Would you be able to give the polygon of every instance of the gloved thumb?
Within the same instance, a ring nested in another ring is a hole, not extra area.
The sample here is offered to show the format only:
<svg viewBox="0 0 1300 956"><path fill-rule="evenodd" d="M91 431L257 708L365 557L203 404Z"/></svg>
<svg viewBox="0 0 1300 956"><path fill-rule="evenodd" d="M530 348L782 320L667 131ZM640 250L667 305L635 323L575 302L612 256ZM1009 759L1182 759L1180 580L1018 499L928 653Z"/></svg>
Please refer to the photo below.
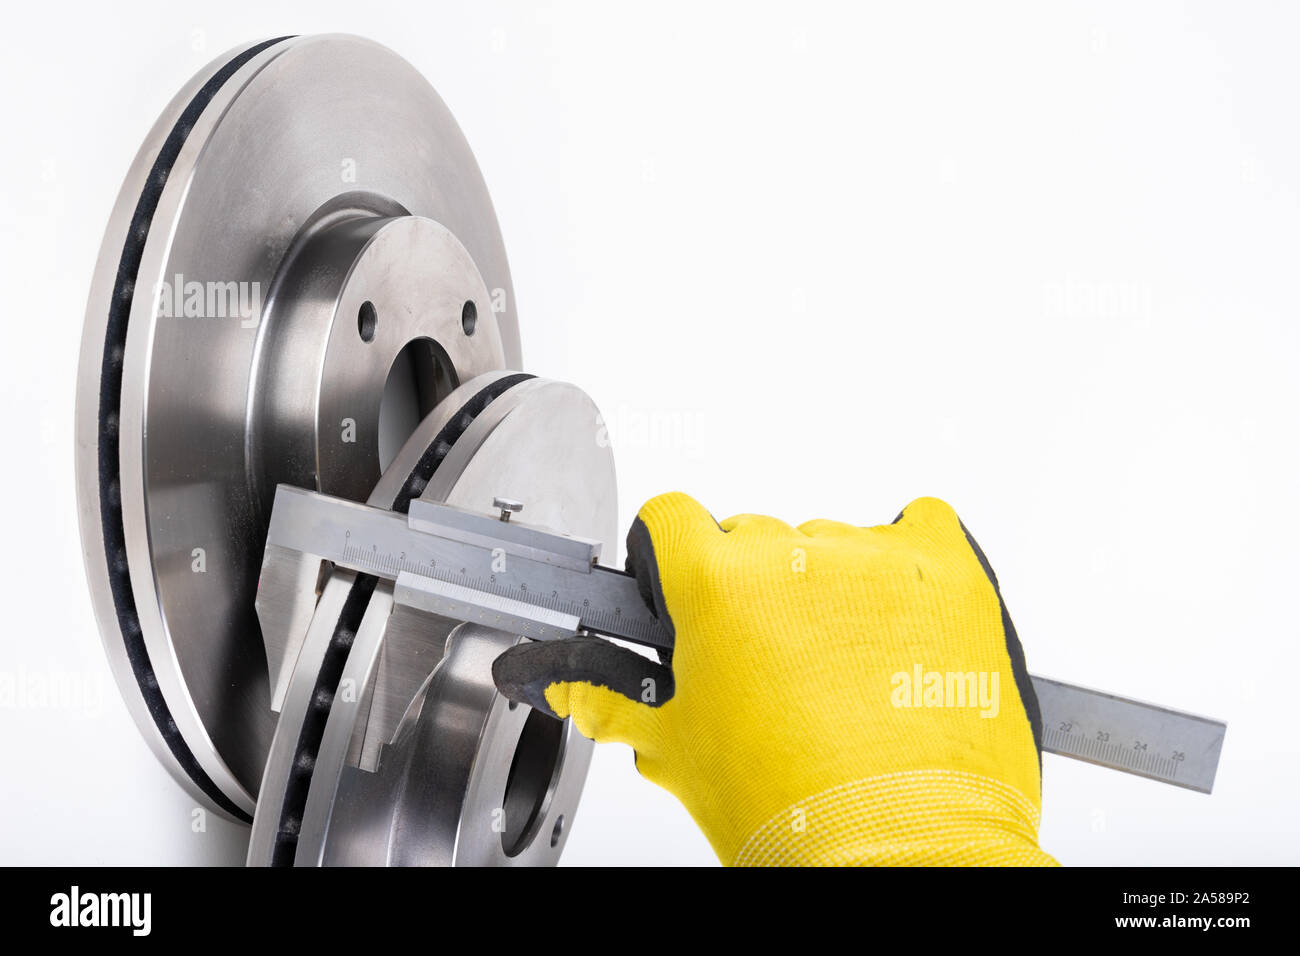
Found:
<svg viewBox="0 0 1300 956"><path fill-rule="evenodd" d="M617 742L629 745L640 754L658 752L661 738L660 706L674 695L674 680L670 668L634 652L599 638L584 635L555 641L522 642L506 651L493 662L493 678L502 695L558 718L571 717L581 734L599 742Z"/></svg>

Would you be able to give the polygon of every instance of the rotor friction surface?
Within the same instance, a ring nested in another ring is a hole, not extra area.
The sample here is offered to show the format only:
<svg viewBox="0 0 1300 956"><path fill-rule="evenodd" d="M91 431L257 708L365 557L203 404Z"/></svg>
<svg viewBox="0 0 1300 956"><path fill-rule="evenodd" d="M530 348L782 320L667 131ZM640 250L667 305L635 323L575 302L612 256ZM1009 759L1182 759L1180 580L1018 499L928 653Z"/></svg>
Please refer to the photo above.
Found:
<svg viewBox="0 0 1300 956"><path fill-rule="evenodd" d="M258 491L299 477L304 463L260 456L265 396L256 379L260 351L294 302L277 293L283 266L320 231L348 220L418 216L443 226L462 245L479 288L494 301L477 303L479 334L461 333L458 303L451 341L420 330L445 351L452 384L520 361L510 276L492 206L472 154L446 107L414 68L376 44L352 36L271 39L232 51L198 74L165 110L137 154L106 230L87 308L78 380L77 473L79 519L92 602L114 674L135 721L164 766L203 804L231 818L248 820L276 724L253 603L265 529ZM329 456L317 456L327 467L313 477L324 492L348 476L328 472ZM206 305L190 315L190 287L206 289ZM227 293L239 304L226 313Z"/></svg>
<svg viewBox="0 0 1300 956"><path fill-rule="evenodd" d="M337 569L326 583L294 670L262 786L249 854L249 865L405 865L472 864L521 865L555 863L571 826L592 746L570 724L511 705L494 690L490 661L520 638L443 619L394 604L391 584ZM613 462L607 444L597 441L598 414L588 398L572 386L524 376L494 374L464 385L424 421L379 483L369 503L405 511L413 496L486 510L496 487L525 502L534 519L612 544L617 525Z"/></svg>
<svg viewBox="0 0 1300 956"><path fill-rule="evenodd" d="M297 716L284 708L263 783L249 853L249 864L269 862L273 866L291 866L295 861L298 839L319 748L346 659L378 580L371 575L353 575L345 600L312 681L309 671L295 672L293 682L312 685L296 737L292 729ZM508 389L533 377L523 373L486 375L488 382L476 379L461 388L470 393L466 399L453 394L446 403L451 414L429 416L440 425L427 445L414 438L398 456L393 466L404 476L395 494L382 483L371 497L370 504L405 513L411 499L421 494L455 443L482 410ZM416 445L423 444L413 464L407 464ZM299 657L300 668L309 663Z"/></svg>
<svg viewBox="0 0 1300 956"><path fill-rule="evenodd" d="M96 464L100 529L107 562L107 583L125 656L144 705L167 751L190 781L208 798L236 819L252 820L243 803L237 804L212 779L195 756L173 718L161 690L144 641L130 581L123 524L118 456L122 378L127 327L144 247L163 188L197 118L229 78L252 57L287 38L278 38L249 46L223 62L190 97L185 90L176 99L189 99L168 131L141 187L124 186L123 193L138 192L117 264L103 337L96 422L98 436ZM110 253L114 239L111 224L103 252ZM91 343L98 325L87 322L86 336ZM79 439L78 452L81 457L83 445ZM158 126L168 121L166 112ZM79 462L80 473L88 468Z"/></svg>

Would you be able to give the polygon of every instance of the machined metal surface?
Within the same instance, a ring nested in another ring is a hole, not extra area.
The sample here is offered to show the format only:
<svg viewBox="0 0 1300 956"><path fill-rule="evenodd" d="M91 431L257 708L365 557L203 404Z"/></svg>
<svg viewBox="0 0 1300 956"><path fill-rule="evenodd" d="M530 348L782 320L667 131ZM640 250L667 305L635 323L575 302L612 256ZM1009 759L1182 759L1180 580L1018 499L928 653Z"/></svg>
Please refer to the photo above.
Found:
<svg viewBox="0 0 1300 956"><path fill-rule="evenodd" d="M335 821L319 860L326 865L550 865L556 863L571 828L591 751L589 742L570 725L520 705L515 706L496 693L491 677L491 662L520 638L465 623L451 633L445 656L417 694L373 774L346 766L333 802Z"/></svg>
<svg viewBox="0 0 1300 956"><path fill-rule="evenodd" d="M658 648L671 648L672 638L643 600L636 581L630 574L594 564L600 543L581 538L420 501L412 502L407 515L282 485L277 493L267 547L301 554L394 582L399 602L448 617L507 630L536 640L569 637L579 628Z"/></svg>
<svg viewBox="0 0 1300 956"><path fill-rule="evenodd" d="M500 551L501 555L523 558L528 561L588 573L597 564L602 548L601 542L519 521L511 522L503 518L493 519L479 511L471 511L433 502L412 502L407 522L412 529L433 534L444 539ZM494 499L493 508L499 508L501 499ZM284 489L290 493L297 489Z"/></svg>
<svg viewBox="0 0 1300 956"><path fill-rule="evenodd" d="M233 817L249 817L275 727L272 692L252 604L271 494L280 481L363 499L381 475L380 402L394 364L416 363L424 412L460 382L521 361L508 266L490 199L468 145L442 101L414 68L388 50L358 37L316 36L251 43L216 60L186 85L157 120L130 169L106 231L88 305L79 371L77 425L78 503L83 549L95 611L119 685L141 730L165 765L205 804Z"/></svg>
<svg viewBox="0 0 1300 956"><path fill-rule="evenodd" d="M294 661L281 719L267 764L249 855L249 863L454 864L544 864L556 861L575 812L592 745L568 723L509 704L496 693L490 674L491 659L520 639L518 633L463 624L395 600L392 582L361 575L372 582L367 608L348 638L350 649L333 685L323 689L318 680L328 656L329 639L346 615L344 591L356 587L354 572L340 568L331 573L310 618L298 616L298 640L281 640L268 654ZM403 448L371 497L373 507L390 506L411 488L408 476L454 423L466 424L427 479L419 499L402 505L410 516L391 516L403 525L439 511L438 501L456 507L458 534L474 528L473 509L495 526L491 488L507 487L537 522L570 527L587 555L612 544L617 530L615 479L609 444L597 440L597 409L577 387L540 379L518 381L496 374L468 383L435 409ZM310 601L320 558L271 543L262 578L298 582L300 608ZM330 697L320 742L305 762L301 742L323 693ZM462 404L486 381L514 383L471 413ZM308 788L300 811L284 812L297 788ZM508 531L523 541L537 543L528 526ZM294 606L279 589L267 606ZM499 561L528 561L502 552Z"/></svg>
<svg viewBox="0 0 1300 956"><path fill-rule="evenodd" d="M1036 676L1032 679L1043 717L1043 750L1208 794L1212 791L1227 727L1221 721Z"/></svg>

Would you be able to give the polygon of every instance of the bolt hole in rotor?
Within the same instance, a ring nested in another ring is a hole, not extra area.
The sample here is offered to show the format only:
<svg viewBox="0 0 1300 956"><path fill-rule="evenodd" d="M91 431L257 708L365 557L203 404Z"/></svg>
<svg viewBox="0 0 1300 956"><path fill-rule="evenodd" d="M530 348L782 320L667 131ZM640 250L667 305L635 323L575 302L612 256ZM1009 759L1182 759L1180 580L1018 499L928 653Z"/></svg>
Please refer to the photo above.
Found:
<svg viewBox="0 0 1300 956"><path fill-rule="evenodd" d="M475 303L471 300L467 300L463 305L461 318L463 331L466 336L472 336L475 330L477 321L477 309Z"/></svg>
<svg viewBox="0 0 1300 956"><path fill-rule="evenodd" d="M458 384L453 365L446 351L434 340L422 337L408 342L396 356L390 368L381 398L378 427L378 449L381 471L386 470L410 436L438 402L448 395ZM362 306L363 315L367 305L374 311L370 301Z"/></svg>
<svg viewBox="0 0 1300 956"><path fill-rule="evenodd" d="M526 718L507 778L503 802L505 828L501 834L503 850L508 857L518 856L532 843L539 825L549 808L562 759L566 726L564 722L534 709ZM563 816L557 820L550 836L551 846L556 846L563 831Z"/></svg>
<svg viewBox="0 0 1300 956"><path fill-rule="evenodd" d="M377 310L371 301L365 301L361 306L358 313L358 332L363 342L369 343L373 341L377 330L378 319Z"/></svg>

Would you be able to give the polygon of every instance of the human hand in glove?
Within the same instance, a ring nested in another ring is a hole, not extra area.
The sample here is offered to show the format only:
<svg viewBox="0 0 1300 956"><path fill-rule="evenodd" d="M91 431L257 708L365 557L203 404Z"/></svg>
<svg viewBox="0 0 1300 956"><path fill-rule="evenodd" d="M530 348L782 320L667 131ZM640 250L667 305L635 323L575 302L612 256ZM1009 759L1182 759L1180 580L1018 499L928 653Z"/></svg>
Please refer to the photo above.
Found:
<svg viewBox="0 0 1300 956"><path fill-rule="evenodd" d="M660 663L593 636L519 644L497 659L492 672L503 695L573 722L588 738L631 745L639 773L678 796L724 862L730 864L1052 864L1039 846L1041 720L1019 641L985 557L948 504L928 497L915 501L890 525L867 528L816 520L795 528L772 518L743 514L718 524L698 502L678 492L653 499L642 508L628 535L628 564L648 604L675 639L670 658Z"/></svg>

